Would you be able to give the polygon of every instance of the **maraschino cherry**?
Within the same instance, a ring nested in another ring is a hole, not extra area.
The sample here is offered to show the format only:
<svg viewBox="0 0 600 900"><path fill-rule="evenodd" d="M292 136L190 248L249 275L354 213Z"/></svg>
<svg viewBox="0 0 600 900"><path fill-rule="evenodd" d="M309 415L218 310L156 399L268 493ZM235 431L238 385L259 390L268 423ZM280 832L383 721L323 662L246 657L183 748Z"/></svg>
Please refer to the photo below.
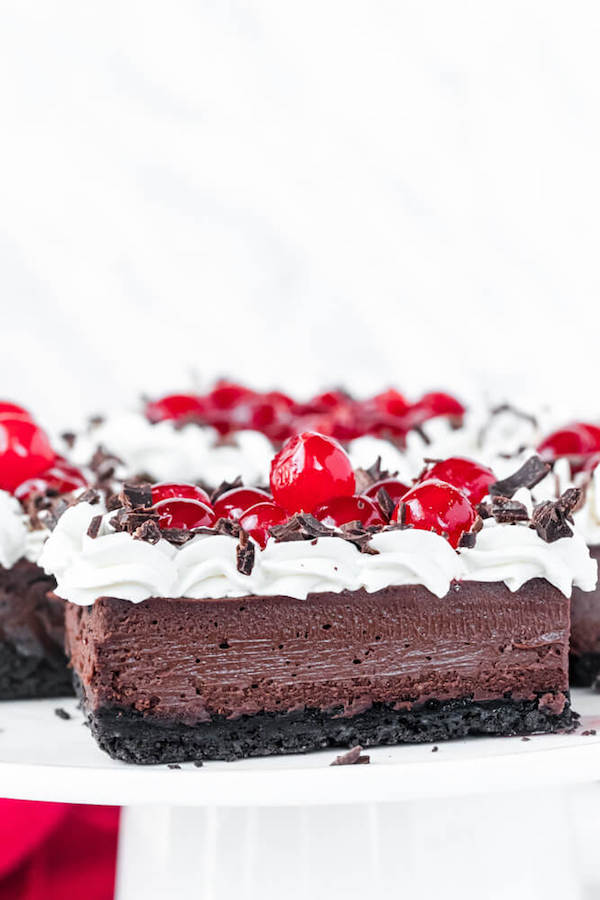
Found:
<svg viewBox="0 0 600 900"><path fill-rule="evenodd" d="M210 499L206 491L194 484L187 483L161 482L153 485L151 490L153 504L169 498L188 499L196 500L210 507Z"/></svg>
<svg viewBox="0 0 600 900"><path fill-rule="evenodd" d="M153 510L158 513L159 519L158 523L161 528L170 529L170 528L187 529L202 527L211 527L215 521L214 511L206 504L189 498L167 498L153 504Z"/></svg>
<svg viewBox="0 0 600 900"><path fill-rule="evenodd" d="M465 408L455 397L443 392L431 392L423 395L420 400L411 406L409 416L412 424L417 425L436 417L445 416L454 421L460 421L466 412Z"/></svg>
<svg viewBox="0 0 600 900"><path fill-rule="evenodd" d="M234 488L222 494L214 504L215 518L228 518L236 521L240 519L244 512L254 505L271 501L271 497L267 492L257 488L249 488L242 487L238 488Z"/></svg>
<svg viewBox="0 0 600 900"><path fill-rule="evenodd" d="M472 528L477 518L475 511L464 493L452 485L432 478L415 486L403 497L392 516L392 520L422 530L433 531L445 537L453 547L457 547L462 535Z"/></svg>
<svg viewBox="0 0 600 900"><path fill-rule="evenodd" d="M56 455L45 432L31 420L20 418L0 419L0 489L13 491L25 481L38 475L46 470L55 462Z"/></svg>
<svg viewBox="0 0 600 900"><path fill-rule="evenodd" d="M8 419L12 418L23 419L33 421L31 414L24 408L16 404L10 402L2 401L0 404L0 419Z"/></svg>
<svg viewBox="0 0 600 900"><path fill-rule="evenodd" d="M274 526L281 524L287 520L287 514L278 504L270 502L260 502L246 510L240 518L239 521L240 526L264 549L269 538L269 529Z"/></svg>
<svg viewBox="0 0 600 900"><path fill-rule="evenodd" d="M359 520L365 527L372 526L382 526L386 524L381 514L378 504L368 497L358 495L337 497L316 508L314 512L315 517L325 525L332 528L338 528L345 524Z"/></svg>
<svg viewBox="0 0 600 900"><path fill-rule="evenodd" d="M14 491L15 496L22 501L29 499L32 495L51 493L56 495L69 493L86 485L87 481L82 471L76 467L69 464L64 459L58 458L52 466L36 477L28 479L18 486Z"/></svg>
<svg viewBox="0 0 600 900"><path fill-rule="evenodd" d="M408 491L410 487L395 478L385 478L374 483L363 493L368 497L377 501L377 495L382 488L387 492L394 504L397 504Z"/></svg>
<svg viewBox="0 0 600 900"><path fill-rule="evenodd" d="M336 496L351 496L355 489L355 477L350 459L339 443L334 439L315 432L303 432L288 440L280 452L276 455L271 464L271 491L276 502L291 514L302 510L310 512L323 503Z"/></svg>
<svg viewBox="0 0 600 900"><path fill-rule="evenodd" d="M537 447L538 452L543 459L554 460L562 456L585 456L600 451L600 430L598 426L586 423L573 423L555 431L546 437Z"/></svg>
<svg viewBox="0 0 600 900"><path fill-rule="evenodd" d="M460 457L452 457L433 464L422 476L422 481L434 479L450 484L462 491L473 505L479 503L488 492L489 487L496 479L492 470L471 460Z"/></svg>
<svg viewBox="0 0 600 900"><path fill-rule="evenodd" d="M205 404L199 396L185 394L172 394L147 403L145 409L145 415L153 423L167 420L180 421L187 419L198 418L202 419L206 410Z"/></svg>

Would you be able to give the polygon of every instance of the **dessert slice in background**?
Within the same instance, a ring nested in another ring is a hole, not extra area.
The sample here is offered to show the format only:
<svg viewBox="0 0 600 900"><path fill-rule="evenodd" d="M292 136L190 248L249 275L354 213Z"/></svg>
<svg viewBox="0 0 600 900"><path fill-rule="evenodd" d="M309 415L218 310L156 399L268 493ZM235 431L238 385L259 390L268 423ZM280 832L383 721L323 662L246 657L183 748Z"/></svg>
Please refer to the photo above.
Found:
<svg viewBox="0 0 600 900"><path fill-rule="evenodd" d="M579 498L577 489L528 513L525 481L511 500L500 493L489 469L469 460L439 462L395 502L384 486L371 499L364 492L378 482L395 480L378 470L354 472L343 448L333 439L309 431L290 440L271 463L271 496L228 496L217 519L215 511L225 495L195 498L184 484L165 497L160 486L129 484L103 508L101 496L72 506L62 515L44 549L42 564L57 580L56 594L66 600L66 646L86 714L98 744L114 757L141 764L309 751L328 746L428 741L477 734L521 734L562 730L574 724L568 693L569 598L574 585L587 592L596 587L597 567L581 537L572 531L570 511ZM539 460L530 483L546 474L546 467Z"/></svg>
<svg viewBox="0 0 600 900"><path fill-rule="evenodd" d="M43 572L37 562L55 515L60 510L61 498L86 485L84 474L56 454L45 433L24 409L13 404L0 403L0 699L59 696L73 692L64 654L64 602L58 598L46 596L55 587L54 579Z"/></svg>

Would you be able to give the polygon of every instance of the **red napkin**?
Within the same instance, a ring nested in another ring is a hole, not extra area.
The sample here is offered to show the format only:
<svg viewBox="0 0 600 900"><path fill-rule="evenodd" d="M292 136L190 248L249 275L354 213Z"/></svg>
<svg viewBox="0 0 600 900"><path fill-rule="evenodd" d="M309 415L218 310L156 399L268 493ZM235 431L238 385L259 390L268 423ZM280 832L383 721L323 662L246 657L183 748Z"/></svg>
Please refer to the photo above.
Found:
<svg viewBox="0 0 600 900"><path fill-rule="evenodd" d="M115 807L101 807L4 800L0 800L0 900L64 900L69 897L84 897L88 900L112 900L114 891L119 809Z"/></svg>

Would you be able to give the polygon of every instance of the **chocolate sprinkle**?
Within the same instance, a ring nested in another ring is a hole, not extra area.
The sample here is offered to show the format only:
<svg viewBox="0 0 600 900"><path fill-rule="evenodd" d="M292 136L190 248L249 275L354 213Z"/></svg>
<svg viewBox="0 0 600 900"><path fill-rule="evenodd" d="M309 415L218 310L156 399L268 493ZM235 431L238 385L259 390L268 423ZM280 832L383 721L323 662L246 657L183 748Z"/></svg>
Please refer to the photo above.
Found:
<svg viewBox="0 0 600 900"><path fill-rule="evenodd" d="M210 497L211 505L212 505L225 493L235 488L243 487L243 482L241 476L238 476L231 482L224 480L220 484L212 493Z"/></svg>
<svg viewBox="0 0 600 900"><path fill-rule="evenodd" d="M330 764L330 766L343 766L361 764L370 764L370 756L366 755L362 755L362 747L357 745L345 753L338 756Z"/></svg>
<svg viewBox="0 0 600 900"><path fill-rule="evenodd" d="M578 488L569 488L555 501L546 501L537 505L534 509L531 519L531 525L542 539L550 543L565 537L570 537L573 533L569 523L573 523L571 513L580 501L582 491Z"/></svg>
<svg viewBox="0 0 600 900"><path fill-rule="evenodd" d="M102 522L102 515L95 515L91 520L87 530L87 535L93 539L97 538L99 533Z"/></svg>
<svg viewBox="0 0 600 900"><path fill-rule="evenodd" d="M124 482L119 498L123 506L133 509L145 508L152 506L152 492L151 485L147 483Z"/></svg>
<svg viewBox="0 0 600 900"><path fill-rule="evenodd" d="M376 497L377 502L384 516L388 521L390 520L395 508L395 504L387 490L383 487L378 490Z"/></svg>
<svg viewBox="0 0 600 900"><path fill-rule="evenodd" d="M511 498L517 490L524 487L530 490L546 477L551 468L549 464L544 462L539 456L532 456L514 473L506 479L500 480L490 485L489 490L490 494Z"/></svg>
<svg viewBox="0 0 600 900"><path fill-rule="evenodd" d="M492 503L491 510L492 515L498 523L507 524L514 524L518 522L522 522L529 521L529 515L526 507L523 503L516 501L504 496L495 496Z"/></svg>
<svg viewBox="0 0 600 900"><path fill-rule="evenodd" d="M158 525L155 521L149 519L144 522L134 531L133 535L134 539L142 540L153 545L159 542L161 538L161 531Z"/></svg>
<svg viewBox="0 0 600 900"><path fill-rule="evenodd" d="M249 538L248 533L241 529L238 544L236 550L237 568L240 573L246 575L250 575L253 569L255 560L255 545Z"/></svg>

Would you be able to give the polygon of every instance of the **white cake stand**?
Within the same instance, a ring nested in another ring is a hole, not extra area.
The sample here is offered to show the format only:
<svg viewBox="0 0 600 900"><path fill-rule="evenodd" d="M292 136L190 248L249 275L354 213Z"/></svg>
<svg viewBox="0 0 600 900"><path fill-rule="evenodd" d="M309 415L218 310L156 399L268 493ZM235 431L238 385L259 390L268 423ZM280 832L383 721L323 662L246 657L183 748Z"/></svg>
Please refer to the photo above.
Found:
<svg viewBox="0 0 600 900"><path fill-rule="evenodd" d="M119 851L117 900L256 898L325 898L404 897L418 900L439 897L484 898L588 900L600 883L597 842L600 812L600 695L574 690L572 703L582 715L582 725L575 734L518 738L484 738L431 745L370 749L371 765L330 768L337 751L227 763L207 763L201 768L136 767L111 760L95 746L74 700L13 702L0 704L0 795L12 798L124 806ZM66 721L54 714L59 706L72 716Z"/></svg>

